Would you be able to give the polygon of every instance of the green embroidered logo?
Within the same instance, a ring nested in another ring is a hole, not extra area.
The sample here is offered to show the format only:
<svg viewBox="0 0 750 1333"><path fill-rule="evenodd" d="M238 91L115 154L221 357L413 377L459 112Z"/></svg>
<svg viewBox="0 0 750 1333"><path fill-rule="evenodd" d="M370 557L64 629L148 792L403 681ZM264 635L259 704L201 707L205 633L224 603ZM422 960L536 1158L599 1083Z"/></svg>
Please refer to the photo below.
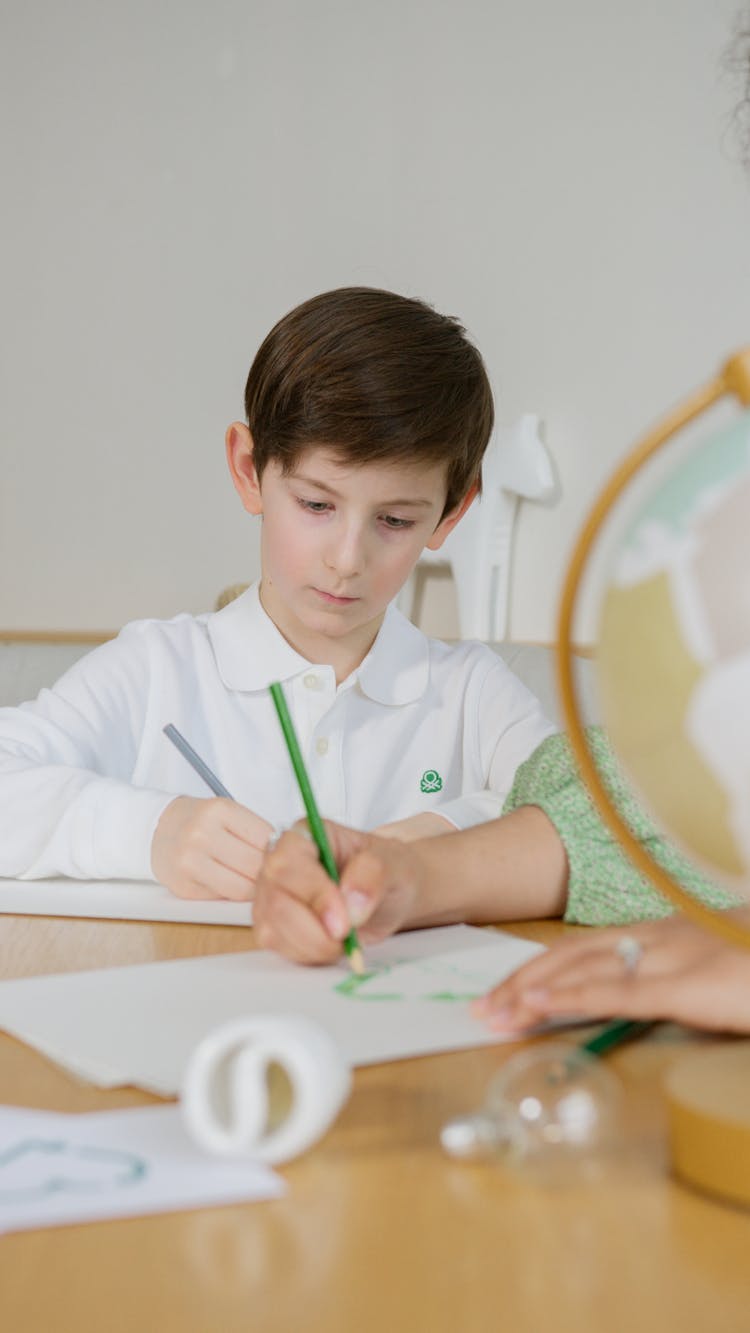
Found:
<svg viewBox="0 0 750 1333"><path fill-rule="evenodd" d="M426 770L423 774L420 783L420 789L422 793L429 793L442 791L443 781L437 770Z"/></svg>

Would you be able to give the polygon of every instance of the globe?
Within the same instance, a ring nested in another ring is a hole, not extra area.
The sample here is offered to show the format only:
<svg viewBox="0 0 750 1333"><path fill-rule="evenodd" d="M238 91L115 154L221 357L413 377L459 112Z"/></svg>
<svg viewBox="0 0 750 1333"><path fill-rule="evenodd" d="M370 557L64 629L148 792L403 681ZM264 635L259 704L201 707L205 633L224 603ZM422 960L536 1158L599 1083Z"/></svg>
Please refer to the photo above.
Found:
<svg viewBox="0 0 750 1333"><path fill-rule="evenodd" d="M639 503L609 565L601 595L595 664L603 718L614 750L641 801L653 813L657 825L698 864L748 897L750 890L750 411L746 410L687 453ZM750 409L750 347L727 362L721 372L668 415L626 458L595 502L577 539L564 579L557 629L558 680L568 736L583 778L604 821L634 863L670 901L692 919L734 945L750 948L750 928L732 912L713 911L671 877L634 834L613 802L596 765L582 721L573 662L572 632L577 598L590 555L624 489L669 439L725 396ZM746 1049L721 1049L694 1053L689 1067L673 1064L667 1094L673 1168L683 1179L723 1199L750 1205L750 1180L735 1169L750 1153Z"/></svg>
<svg viewBox="0 0 750 1333"><path fill-rule="evenodd" d="M623 768L658 823L696 863L734 887L750 886L750 411L703 442L641 504L618 546L600 603L596 670L603 721Z"/></svg>
<svg viewBox="0 0 750 1333"><path fill-rule="evenodd" d="M688 451L638 504L608 566L602 590L597 631L596 671L602 718L613 749L635 792L663 832L711 877L750 897L750 411L744 410ZM677 907L727 939L750 947L750 930L724 912L714 912L691 895L667 873L636 838L610 797L590 750L581 714L574 669L572 628L582 578L594 546L628 485L670 438L727 395L750 409L750 347L732 358L715 377L669 414L625 459L596 500L577 539L564 579L557 629L558 680L566 728L581 774L601 815L633 862Z"/></svg>

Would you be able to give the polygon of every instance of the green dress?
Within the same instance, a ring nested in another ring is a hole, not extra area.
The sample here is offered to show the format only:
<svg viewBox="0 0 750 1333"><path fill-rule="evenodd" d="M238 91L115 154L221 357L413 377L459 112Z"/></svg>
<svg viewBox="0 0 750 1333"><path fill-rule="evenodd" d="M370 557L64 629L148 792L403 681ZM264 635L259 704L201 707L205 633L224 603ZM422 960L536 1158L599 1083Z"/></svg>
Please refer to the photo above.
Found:
<svg viewBox="0 0 750 1333"><path fill-rule="evenodd" d="M503 809L504 815L526 804L540 807L553 823L565 847L569 864L569 883L565 919L572 923L595 925L620 924L666 916L675 909L632 864L603 823L580 777L566 735L559 733L547 738L519 768ZM729 908L741 901L729 891L709 881L658 830L637 803L624 780L602 728L592 727L586 731L594 760L617 809L641 843L660 865L691 893L713 908Z"/></svg>

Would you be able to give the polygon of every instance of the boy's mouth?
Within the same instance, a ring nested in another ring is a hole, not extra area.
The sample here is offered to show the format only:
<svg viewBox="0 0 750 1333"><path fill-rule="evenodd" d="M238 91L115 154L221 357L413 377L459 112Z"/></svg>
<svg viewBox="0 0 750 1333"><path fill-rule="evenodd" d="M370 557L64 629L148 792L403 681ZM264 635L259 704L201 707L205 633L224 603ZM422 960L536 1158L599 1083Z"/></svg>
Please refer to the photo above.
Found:
<svg viewBox="0 0 750 1333"><path fill-rule="evenodd" d="M318 588L312 589L322 600L331 605L344 606L349 606L360 599L353 597L339 596Z"/></svg>

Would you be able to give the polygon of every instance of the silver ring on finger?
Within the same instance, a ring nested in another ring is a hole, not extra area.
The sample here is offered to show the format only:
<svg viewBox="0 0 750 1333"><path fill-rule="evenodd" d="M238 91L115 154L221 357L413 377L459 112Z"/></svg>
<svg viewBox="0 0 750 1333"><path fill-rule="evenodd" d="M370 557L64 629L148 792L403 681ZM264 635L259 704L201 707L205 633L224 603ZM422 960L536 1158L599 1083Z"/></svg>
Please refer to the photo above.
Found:
<svg viewBox="0 0 750 1333"><path fill-rule="evenodd" d="M312 842L314 842L313 834L308 823L300 821L290 827L289 831L294 833Z"/></svg>
<svg viewBox="0 0 750 1333"><path fill-rule="evenodd" d="M275 849L286 830L285 826L275 826L272 830L267 842L265 849L266 855Z"/></svg>
<svg viewBox="0 0 750 1333"><path fill-rule="evenodd" d="M273 851L277 846L280 840L285 833L290 832L296 833L313 842L312 835L308 827L300 824L301 825L284 825L274 826L267 842L265 849L266 853Z"/></svg>
<svg viewBox="0 0 750 1333"><path fill-rule="evenodd" d="M615 946L615 951L623 964L626 975L633 976L638 968L644 952L642 944L634 936L621 936Z"/></svg>

